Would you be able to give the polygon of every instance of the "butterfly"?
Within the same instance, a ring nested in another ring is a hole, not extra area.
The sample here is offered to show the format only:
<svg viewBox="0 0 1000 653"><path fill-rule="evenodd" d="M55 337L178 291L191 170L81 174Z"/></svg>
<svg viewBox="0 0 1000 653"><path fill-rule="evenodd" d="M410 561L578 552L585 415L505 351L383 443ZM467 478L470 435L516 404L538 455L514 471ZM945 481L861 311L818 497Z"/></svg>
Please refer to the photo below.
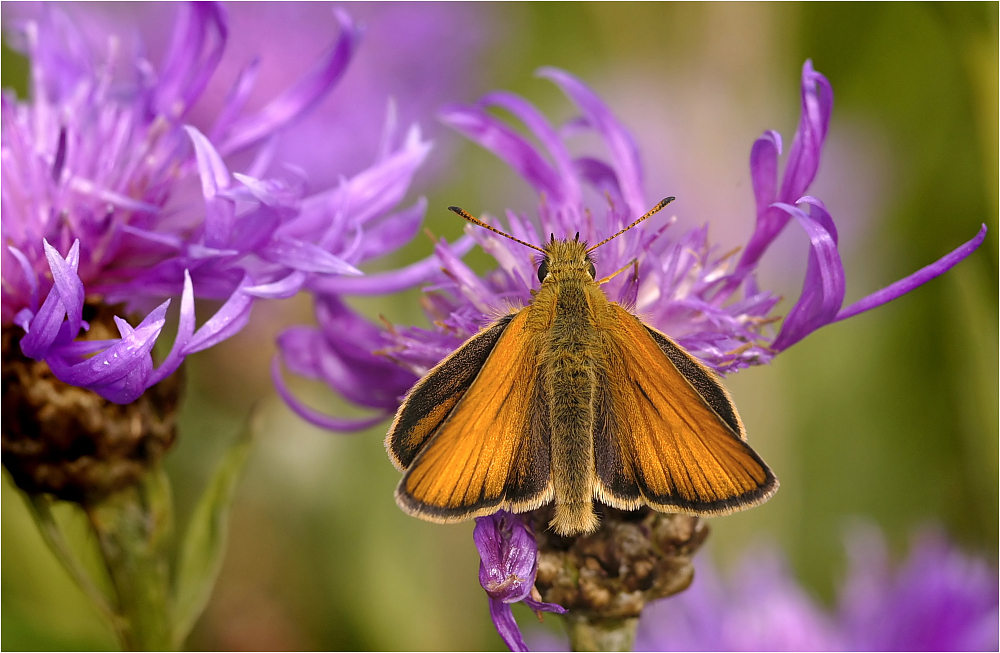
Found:
<svg viewBox="0 0 1000 653"><path fill-rule="evenodd" d="M673 200L671 196L617 234L591 247L578 239L551 240L541 248L505 234L456 207L449 208L468 220L543 253L537 271L540 284L530 304L501 318L474 335L412 386L398 410L385 440L390 459L403 474L394 495L405 512L432 522L451 523L504 510L521 513L555 502L552 530L566 536L593 532L599 524L593 501L626 511L648 506L658 511L705 515L722 515L763 503L777 491L778 479L747 442L744 426L732 401L716 374L669 338L605 296L600 285L614 276L598 281L591 252L657 212Z"/></svg>

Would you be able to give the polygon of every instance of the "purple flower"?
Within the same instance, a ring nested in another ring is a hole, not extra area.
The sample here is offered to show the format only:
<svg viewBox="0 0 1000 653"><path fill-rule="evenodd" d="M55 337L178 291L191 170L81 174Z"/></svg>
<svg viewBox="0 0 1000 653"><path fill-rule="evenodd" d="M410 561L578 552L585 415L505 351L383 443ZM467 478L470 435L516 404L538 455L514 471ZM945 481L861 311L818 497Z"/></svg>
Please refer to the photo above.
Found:
<svg viewBox="0 0 1000 653"><path fill-rule="evenodd" d="M534 584L537 571L537 545L533 534L519 516L501 510L492 515L476 519L476 524L473 535L481 560L479 575L480 583L489 596L490 613L498 632L507 646L513 651L528 651L527 647L515 622L511 608L512 603L523 601L536 612L544 611L562 613L567 611L558 605L542 602L535 598Z"/></svg>
<svg viewBox="0 0 1000 653"><path fill-rule="evenodd" d="M424 202L391 214L430 147L415 128L398 144L390 119L376 163L330 190L308 194L305 180L292 169L270 175L279 133L325 96L343 75L361 36L346 13L336 13L340 36L303 77L253 112L243 110L259 69L256 60L244 68L205 133L187 124L191 108L209 86L230 34L222 6L198 3L181 5L162 64L157 69L142 57L123 62L116 38L108 37L106 57L93 57L83 36L62 12L45 5L39 20L21 22L19 45L31 59L32 77L29 103L4 94L2 131L3 325L16 324L26 331L20 345L26 356L46 361L61 381L92 389L110 400L125 404L174 371L185 357L233 335L246 324L256 298L285 297L343 275L359 275L357 265L399 246L415 234L424 212ZM147 315L136 328L116 317L120 340L77 342L87 297ZM182 295L178 333L168 356L155 367L150 352L164 324L170 296ZM220 309L196 331L194 297L225 300Z"/></svg>
<svg viewBox="0 0 1000 653"><path fill-rule="evenodd" d="M644 611L637 636L636 650L697 651L736 650L808 651L839 650L875 651L996 650L998 645L998 574L983 561L960 553L938 532L925 533L915 539L908 559L894 570L889 563L884 540L874 527L849 539L849 570L834 610L826 610L798 585L780 554L770 548L746 555L735 574L724 582L704 559L699 560L696 579L689 591L654 603Z"/></svg>

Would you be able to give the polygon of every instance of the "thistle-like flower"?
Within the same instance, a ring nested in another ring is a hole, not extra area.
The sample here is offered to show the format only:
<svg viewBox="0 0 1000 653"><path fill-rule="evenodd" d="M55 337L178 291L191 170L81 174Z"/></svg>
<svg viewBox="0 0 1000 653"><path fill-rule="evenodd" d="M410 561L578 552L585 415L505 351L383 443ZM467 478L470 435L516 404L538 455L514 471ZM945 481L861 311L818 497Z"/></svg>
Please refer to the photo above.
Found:
<svg viewBox="0 0 1000 653"><path fill-rule="evenodd" d="M802 113L780 183L777 169L783 141L778 133L769 130L752 145L750 160L757 218L755 230L741 256L721 252L709 242L707 226L674 236L669 226L651 219L600 249L595 278L605 277L631 265L631 269L602 286L609 298L629 307L709 366L723 373L770 362L775 355L819 328L889 302L951 268L978 247L985 236L985 226L975 238L929 266L844 308L845 283L834 221L821 201L806 194L818 170L832 108L831 84L806 61L801 84ZM536 217L508 209L501 227L517 239L540 245L550 239L578 238L594 243L619 231L651 207L644 188L640 158L634 139L593 91L564 71L545 67L538 74L556 83L582 114L558 129L526 100L506 92L489 93L474 105L450 106L442 112L443 121L503 159L537 192L539 199ZM321 379L320 368L335 389L361 404L391 413L411 383L511 306L528 304L538 284L533 256L529 249L478 227L467 227L467 235L497 260L498 268L480 277L461 261L461 252L442 242L434 250L442 273L425 289L424 306L435 328L395 327L383 333L332 298L326 298L319 329L313 333L310 374ZM801 295L782 320L773 312L781 298L757 285L754 272L763 254L781 231L794 220L810 238L809 260ZM568 140L586 132L601 138L609 157L571 155ZM487 110L499 107L518 119L542 149ZM401 274L384 279L396 288L428 272L426 261ZM337 279L326 290L349 293L354 283L374 283L375 279ZM678 592L690 576L683 562L673 571L679 581L659 583ZM368 425L379 418L353 424L313 413L313 421L335 427ZM677 529L681 525L663 522L652 529ZM477 530L496 523L481 520ZM600 556L594 553L594 566L601 567ZM604 609L587 602L588 610Z"/></svg>
<svg viewBox="0 0 1000 653"><path fill-rule="evenodd" d="M284 297L342 275L360 275L357 265L402 245L416 233L424 213L423 199L405 210L394 211L431 147L415 127L398 143L391 112L383 134L383 148L372 165L327 191L307 193L307 182L292 171L270 175L278 135L333 88L351 60L362 35L345 12L335 14L340 35L305 75L254 113L242 111L259 67L256 61L246 66L211 124L201 130L185 123L191 108L209 84L229 37L226 16L221 5L180 4L168 50L159 69L143 59L122 61L117 37L108 37L105 56L92 56L84 37L59 9L45 6L39 19L22 21L13 36L32 62L30 97L24 102L5 92L2 107L2 304L5 404L15 396L6 391L11 384L29 386L49 374L121 405L136 401L149 388L170 376L188 355L206 349L237 333L247 322L256 299ZM165 325L170 297L181 296L176 338L166 356L155 366L151 351ZM223 300L215 314L196 329L194 298ZM4 457L21 450L18 422L4 419ZM33 405L47 402L48 392L13 393ZM135 326L115 313L144 317ZM230 160L241 161L242 171L231 170ZM103 321L101 328L90 329L95 317ZM28 359L46 363L33 368Z"/></svg>
<svg viewBox="0 0 1000 653"><path fill-rule="evenodd" d="M274 166L279 135L333 88L352 59L361 34L345 12L330 15L334 43L302 77L254 112L244 110L259 69L257 60L245 67L215 115L193 127L192 107L209 87L230 35L225 10L214 3L181 4L163 63L156 68L142 56L123 56L116 37L108 37L104 56L91 56L85 37L59 8L44 5L38 18L20 23L16 43L30 59L31 89L26 101L5 92L2 107L2 184L3 460L63 563L117 629L125 648L155 650L179 647L204 605L224 550L222 537L199 537L223 523L239 468L245 458L247 439L238 440L219 467L178 556L167 550L170 504L159 459L174 439L179 386L175 372L187 356L210 347L240 331L258 299L286 297L341 276L360 276L358 265L402 245L418 231L426 202L397 208L430 147L415 126L398 139L392 110L386 125L372 124L384 143L373 163L331 188L315 192L298 168ZM47 509L52 496L77 502L88 516L116 594L107 598L58 542L60 530ZM181 296L174 344L156 365L151 352L167 320L169 298ZM215 314L197 326L194 298L222 301ZM191 570L191 555L205 563Z"/></svg>
<svg viewBox="0 0 1000 653"><path fill-rule="evenodd" d="M312 274L357 274L343 254L364 241L344 189L303 201L300 184L263 178L273 148L263 147L244 174L230 172L223 158L267 141L331 89L349 63L360 34L345 13L339 15L340 37L310 73L256 113L243 115L240 110L253 81L256 65L247 66L207 136L184 123L187 112L205 89L227 42L226 16L220 6L196 4L181 7L167 54L158 71L143 59L126 65L117 59L118 40L109 38L106 58L91 58L83 37L60 11L46 8L43 20L23 23L19 36L33 67L30 99L24 103L7 94L3 99L3 324L21 326L20 350L31 359L44 360L61 381L93 390L110 401L128 403L176 369L184 357L233 335L246 323L255 297L292 294ZM137 327L115 318L120 339L78 342L86 301L122 306L127 313L148 312ZM178 334L169 355L155 368L149 353L165 323L167 304L160 299L182 295ZM194 296L226 300L218 312L195 332L193 302ZM416 137L404 149L418 160L427 148ZM192 197L200 182L202 202Z"/></svg>

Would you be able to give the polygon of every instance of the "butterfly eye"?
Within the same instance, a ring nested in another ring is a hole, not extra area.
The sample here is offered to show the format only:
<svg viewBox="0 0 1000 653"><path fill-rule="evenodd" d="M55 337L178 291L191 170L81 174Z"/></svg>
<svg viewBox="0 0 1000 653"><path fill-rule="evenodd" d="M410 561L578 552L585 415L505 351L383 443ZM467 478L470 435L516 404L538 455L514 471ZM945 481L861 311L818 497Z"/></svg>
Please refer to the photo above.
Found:
<svg viewBox="0 0 1000 653"><path fill-rule="evenodd" d="M548 273L549 266L548 265L548 258L543 259L539 265L537 273L539 281L543 282Z"/></svg>
<svg viewBox="0 0 1000 653"><path fill-rule="evenodd" d="M592 279L596 278L596 269L594 264L592 261L588 261L588 272Z"/></svg>

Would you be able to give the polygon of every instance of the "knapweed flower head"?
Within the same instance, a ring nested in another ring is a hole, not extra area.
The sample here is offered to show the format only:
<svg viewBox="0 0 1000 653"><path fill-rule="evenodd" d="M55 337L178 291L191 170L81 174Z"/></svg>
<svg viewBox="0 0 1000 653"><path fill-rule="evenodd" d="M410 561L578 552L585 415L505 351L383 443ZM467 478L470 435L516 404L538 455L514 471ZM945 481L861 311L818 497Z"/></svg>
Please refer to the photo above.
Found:
<svg viewBox="0 0 1000 653"><path fill-rule="evenodd" d="M362 35L345 12L331 15L332 45L303 76L255 112L243 111L260 65L254 60L243 69L211 124L198 129L186 123L191 108L209 85L230 36L224 8L214 3L181 4L167 50L159 68L143 58L123 62L117 37L109 36L102 55L94 56L83 36L60 10L43 6L41 18L22 22L14 35L31 62L30 98L24 102L4 92L2 134L2 321L24 329L19 348L28 357L47 362L59 380L89 389L116 403L128 403L174 371L186 356L231 337L246 324L255 299L291 296L304 287L332 276L360 274L356 265L405 243L418 230L424 202L391 214L430 147L415 128L398 144L389 127L376 163L331 189L309 195L306 181L291 168L270 176L278 134L330 91L347 68ZM136 327L116 316L119 339L79 341L86 302L123 306L124 313L147 313ZM150 352L165 323L169 296L181 296L177 335L169 354L155 367ZM223 300L222 307L196 330L194 297ZM245 168L230 169L236 156Z"/></svg>
<svg viewBox="0 0 1000 653"><path fill-rule="evenodd" d="M985 561L961 553L940 532L927 531L914 538L908 558L899 566L892 566L883 537L874 527L855 533L848 541L848 571L833 609L827 609L798 584L781 553L768 547L747 554L732 576L722 580L704 557L696 561L697 577L688 592L651 604L642 615L636 640L636 650L659 651L819 651L838 650L861 651L996 651L998 644L998 574Z"/></svg>

